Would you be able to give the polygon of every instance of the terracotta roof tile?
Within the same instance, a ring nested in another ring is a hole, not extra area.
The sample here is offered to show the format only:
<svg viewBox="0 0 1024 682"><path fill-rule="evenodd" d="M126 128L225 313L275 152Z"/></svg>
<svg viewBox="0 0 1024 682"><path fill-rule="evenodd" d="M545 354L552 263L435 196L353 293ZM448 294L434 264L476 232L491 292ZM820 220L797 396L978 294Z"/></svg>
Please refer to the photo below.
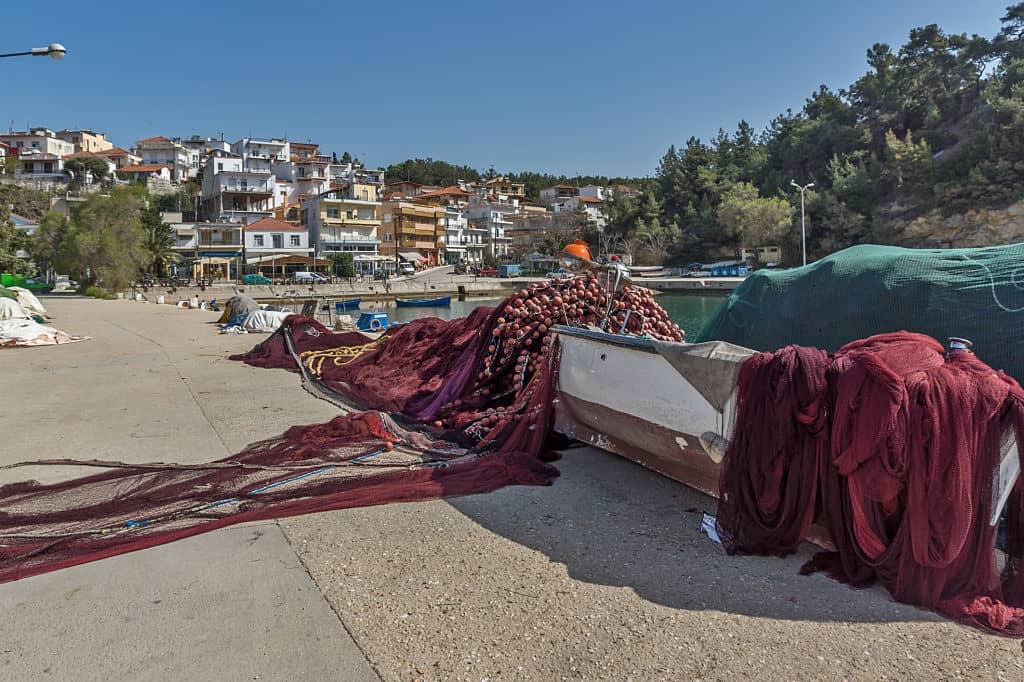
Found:
<svg viewBox="0 0 1024 682"><path fill-rule="evenodd" d="M245 229L248 232L257 232L298 231L303 232L308 231L306 227L294 225L271 217L266 217L246 226Z"/></svg>
<svg viewBox="0 0 1024 682"><path fill-rule="evenodd" d="M169 139L163 136L156 136L148 138L137 141L137 144L150 143L170 142Z"/></svg>

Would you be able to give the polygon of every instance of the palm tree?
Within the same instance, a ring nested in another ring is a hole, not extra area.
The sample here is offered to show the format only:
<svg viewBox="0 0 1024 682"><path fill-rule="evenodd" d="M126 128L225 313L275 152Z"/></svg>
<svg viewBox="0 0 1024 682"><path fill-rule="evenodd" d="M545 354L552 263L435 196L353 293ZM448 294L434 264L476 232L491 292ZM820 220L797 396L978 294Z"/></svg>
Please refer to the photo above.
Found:
<svg viewBox="0 0 1024 682"><path fill-rule="evenodd" d="M143 209L141 218L144 232L143 249L147 256L148 267L151 275L158 276L164 273L167 264L180 261L180 254L174 251L174 233L168 224L162 221L159 210L154 206Z"/></svg>

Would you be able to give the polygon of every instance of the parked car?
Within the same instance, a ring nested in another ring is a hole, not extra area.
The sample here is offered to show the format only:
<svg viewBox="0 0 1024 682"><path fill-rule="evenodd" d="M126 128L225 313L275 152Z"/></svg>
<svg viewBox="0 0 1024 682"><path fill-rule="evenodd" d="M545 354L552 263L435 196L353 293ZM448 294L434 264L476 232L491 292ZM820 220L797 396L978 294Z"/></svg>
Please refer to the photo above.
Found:
<svg viewBox="0 0 1024 682"><path fill-rule="evenodd" d="M415 267L410 263L401 263L399 266L399 274L404 275L411 275L415 274Z"/></svg>
<svg viewBox="0 0 1024 682"><path fill-rule="evenodd" d="M294 282L299 283L314 284L327 283L331 280L329 277L320 273L305 271L299 271L294 274Z"/></svg>
<svg viewBox="0 0 1024 682"><path fill-rule="evenodd" d="M484 266L474 269L474 274L478 276L489 277L498 277L498 272L497 268Z"/></svg>
<svg viewBox="0 0 1024 682"><path fill-rule="evenodd" d="M546 273L546 277L552 279L558 278L559 279L565 279L572 278L573 274L565 270L561 270L561 269Z"/></svg>
<svg viewBox="0 0 1024 682"><path fill-rule="evenodd" d="M243 283L249 285L267 285L272 284L272 280L260 274L247 274L243 276Z"/></svg>
<svg viewBox="0 0 1024 682"><path fill-rule="evenodd" d="M464 263L460 263L454 266L454 274L467 274L469 271L468 266Z"/></svg>

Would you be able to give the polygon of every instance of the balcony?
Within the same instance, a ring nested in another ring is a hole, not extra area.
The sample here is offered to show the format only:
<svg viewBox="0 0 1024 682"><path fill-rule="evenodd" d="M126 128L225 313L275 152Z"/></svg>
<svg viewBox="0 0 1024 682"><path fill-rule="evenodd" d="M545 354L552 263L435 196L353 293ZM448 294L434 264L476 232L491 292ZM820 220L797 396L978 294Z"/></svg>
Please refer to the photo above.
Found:
<svg viewBox="0 0 1024 682"><path fill-rule="evenodd" d="M380 225L380 220L375 218L358 218L336 217L324 217L323 221L325 225L338 226L346 226L348 225L362 227L376 227Z"/></svg>
<svg viewBox="0 0 1024 682"><path fill-rule="evenodd" d="M208 235L201 235L197 241L197 246L202 247L220 247L222 246L239 247L243 246L239 235L235 235L230 237L220 237L216 238Z"/></svg>
<svg viewBox="0 0 1024 682"><path fill-rule="evenodd" d="M225 186L221 186L220 191L226 194L268 195L269 196L273 194L272 188L265 186L234 186L229 185Z"/></svg>

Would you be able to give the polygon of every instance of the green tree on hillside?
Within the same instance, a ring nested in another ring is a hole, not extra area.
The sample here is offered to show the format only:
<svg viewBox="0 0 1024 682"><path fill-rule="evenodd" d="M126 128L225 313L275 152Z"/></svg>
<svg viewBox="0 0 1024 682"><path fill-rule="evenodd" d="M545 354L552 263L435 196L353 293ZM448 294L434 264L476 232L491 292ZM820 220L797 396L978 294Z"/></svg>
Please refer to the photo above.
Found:
<svg viewBox="0 0 1024 682"><path fill-rule="evenodd" d="M30 263L18 254L29 246L30 240L24 232L15 228L13 223L10 219L11 211L11 206L15 204L17 197L24 191L15 185L0 185L0 271L7 272L28 273Z"/></svg>
<svg viewBox="0 0 1024 682"><path fill-rule="evenodd" d="M784 239L791 228L794 208L787 200L777 197L761 197L755 187L749 183L736 183L723 194L719 210L719 219L729 235L737 241L738 245L754 247L778 244Z"/></svg>
<svg viewBox="0 0 1024 682"><path fill-rule="evenodd" d="M78 208L71 220L54 266L58 271L66 272L83 284L95 284L111 292L127 287L144 267L152 263L145 245L146 236L140 219L145 202L138 191L130 188L118 188L108 196L93 194Z"/></svg>

